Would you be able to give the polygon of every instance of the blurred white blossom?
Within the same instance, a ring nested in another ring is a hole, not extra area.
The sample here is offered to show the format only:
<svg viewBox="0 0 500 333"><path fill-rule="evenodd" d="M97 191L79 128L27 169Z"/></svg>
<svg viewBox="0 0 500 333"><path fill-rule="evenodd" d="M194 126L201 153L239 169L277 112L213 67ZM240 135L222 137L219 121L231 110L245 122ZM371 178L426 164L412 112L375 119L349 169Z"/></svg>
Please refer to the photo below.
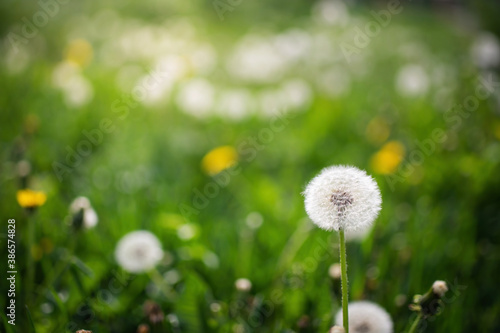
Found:
<svg viewBox="0 0 500 333"><path fill-rule="evenodd" d="M120 239L115 250L115 258L119 265L125 270L132 273L139 273L147 271L155 267L162 258L163 254L160 241L158 239L155 235L148 231L141 230L139 231L134 231L127 234Z"/></svg>
<svg viewBox="0 0 500 333"><path fill-rule="evenodd" d="M471 49L471 55L473 60L478 67L487 69L493 67L500 65L500 43L497 37L491 33L487 32L483 32L475 39Z"/></svg>
<svg viewBox="0 0 500 333"><path fill-rule="evenodd" d="M425 71L420 65L411 64L405 66L400 69L397 75L396 80L396 90L402 95L406 97L417 97L426 94L429 88L429 80L428 76Z"/></svg>

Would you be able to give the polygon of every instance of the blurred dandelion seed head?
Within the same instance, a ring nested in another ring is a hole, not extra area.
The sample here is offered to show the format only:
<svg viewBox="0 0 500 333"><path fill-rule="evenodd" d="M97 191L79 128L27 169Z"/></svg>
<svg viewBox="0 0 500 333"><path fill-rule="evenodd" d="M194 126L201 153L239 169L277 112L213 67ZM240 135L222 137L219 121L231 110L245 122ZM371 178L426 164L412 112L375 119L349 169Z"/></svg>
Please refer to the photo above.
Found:
<svg viewBox="0 0 500 333"><path fill-rule="evenodd" d="M393 323L389 314L381 307L373 302L365 301L358 301L356 302L352 302L348 305L349 319L349 328L351 333L393 333ZM336 313L335 320L336 325L343 326L342 309Z"/></svg>
<svg viewBox="0 0 500 333"><path fill-rule="evenodd" d="M329 275L332 279L340 279L341 277L341 266L339 263L335 263L330 266L328 271Z"/></svg>
<svg viewBox="0 0 500 333"><path fill-rule="evenodd" d="M85 197L81 196L73 200L73 201L70 205L70 213L73 215L78 214L82 209L83 213L83 226L88 229L96 226L98 222L98 217L96 211L92 207L89 199Z"/></svg>
<svg viewBox="0 0 500 333"><path fill-rule="evenodd" d="M419 65L414 64L410 64L405 66L400 69L397 75L396 84L396 89L402 96L409 97L418 97L422 96L426 94L429 88L429 79L427 74L423 67Z"/></svg>
<svg viewBox="0 0 500 333"><path fill-rule="evenodd" d="M366 172L350 166L333 166L324 169L315 177L310 182L304 191L306 212L314 223L319 227L326 230L338 230L342 228L347 232L365 229L370 226L377 216L381 207L381 198L379 189L376 183Z"/></svg>
<svg viewBox="0 0 500 333"><path fill-rule="evenodd" d="M163 253L160 242L155 235L148 231L137 231L131 232L122 237L118 243L115 250L115 258L119 265L125 270L132 273L139 273L147 271L155 267L162 258L163 257Z"/></svg>
<svg viewBox="0 0 500 333"><path fill-rule="evenodd" d="M498 39L494 34L487 32L483 32L476 38L473 44L471 49L471 53L472 59L478 67L483 68L488 68L495 67L500 65L500 43Z"/></svg>
<svg viewBox="0 0 500 333"><path fill-rule="evenodd" d="M235 281L235 286L238 291L243 292L248 292L251 290L252 286L252 285L251 281L245 278L240 278Z"/></svg>
<svg viewBox="0 0 500 333"><path fill-rule="evenodd" d="M253 229L257 229L261 226L263 222L263 218L261 214L257 212L250 212L246 218L246 223L249 228Z"/></svg>

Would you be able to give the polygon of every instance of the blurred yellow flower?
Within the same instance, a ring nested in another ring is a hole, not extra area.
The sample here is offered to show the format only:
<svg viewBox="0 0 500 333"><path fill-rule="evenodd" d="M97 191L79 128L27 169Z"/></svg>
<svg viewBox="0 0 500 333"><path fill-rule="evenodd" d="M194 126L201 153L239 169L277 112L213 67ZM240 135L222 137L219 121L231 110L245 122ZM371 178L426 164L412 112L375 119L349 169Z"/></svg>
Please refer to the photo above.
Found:
<svg viewBox="0 0 500 333"><path fill-rule="evenodd" d="M42 238L40 241L40 246L42 249L44 253L50 253L53 251L54 247L54 245L51 239L47 238Z"/></svg>
<svg viewBox="0 0 500 333"><path fill-rule="evenodd" d="M382 117L374 117L368 124L366 128L366 136L369 142L373 144L378 145L386 141L390 134L390 128L388 123L386 119Z"/></svg>
<svg viewBox="0 0 500 333"><path fill-rule="evenodd" d="M78 65L82 67L89 63L93 56L93 49L90 43L84 39L75 39L70 42L66 48L65 55L65 59L68 61Z"/></svg>
<svg viewBox="0 0 500 333"><path fill-rule="evenodd" d="M35 261L39 261L43 256L43 252L41 247L40 246L35 244L36 245L32 245L30 249L31 255Z"/></svg>
<svg viewBox="0 0 500 333"><path fill-rule="evenodd" d="M32 208L40 206L44 204L46 200L46 194L43 192L35 191L28 189L22 189L24 190L19 190L16 195L17 199L18 202L21 207L28 208Z"/></svg>
<svg viewBox="0 0 500 333"><path fill-rule="evenodd" d="M404 145L397 141L390 141L383 146L378 152L374 154L371 160L371 166L373 170L377 173L384 174L390 174L396 171L403 159L405 151Z"/></svg>
<svg viewBox="0 0 500 333"><path fill-rule="evenodd" d="M500 123L499 121L495 121L494 126L494 133L496 137L496 138L500 140Z"/></svg>
<svg viewBox="0 0 500 333"><path fill-rule="evenodd" d="M238 155L235 149L231 146L222 146L214 149L207 153L203 158L201 164L203 170L209 175L215 175L228 168L232 166L236 163L238 159Z"/></svg>
<svg viewBox="0 0 500 333"><path fill-rule="evenodd" d="M35 133L38 129L40 124L40 120L38 116L36 114L32 114L32 113L26 116L24 120L24 129L26 133L31 134Z"/></svg>

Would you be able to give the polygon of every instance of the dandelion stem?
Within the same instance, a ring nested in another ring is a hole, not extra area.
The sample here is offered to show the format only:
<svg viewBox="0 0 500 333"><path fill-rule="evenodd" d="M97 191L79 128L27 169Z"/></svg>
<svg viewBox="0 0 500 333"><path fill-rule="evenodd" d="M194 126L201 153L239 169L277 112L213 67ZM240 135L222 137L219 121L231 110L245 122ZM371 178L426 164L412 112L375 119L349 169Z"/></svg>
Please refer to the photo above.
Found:
<svg viewBox="0 0 500 333"><path fill-rule="evenodd" d="M343 324L346 333L349 333L348 312L348 284L347 271L346 252L346 248L344 230L340 228L339 232L340 254L341 274L342 296L342 302Z"/></svg>
<svg viewBox="0 0 500 333"><path fill-rule="evenodd" d="M33 255L31 250L33 246L34 242L35 234L35 224L33 220L28 217L27 230L28 235L27 244L27 267L26 265L27 273L27 298L28 298L26 303L30 302L31 298L31 294L34 282L34 261Z"/></svg>
<svg viewBox="0 0 500 333"><path fill-rule="evenodd" d="M412 333L417 331L416 330L420 321L422 317L422 315L420 312L419 314L413 323L408 333Z"/></svg>

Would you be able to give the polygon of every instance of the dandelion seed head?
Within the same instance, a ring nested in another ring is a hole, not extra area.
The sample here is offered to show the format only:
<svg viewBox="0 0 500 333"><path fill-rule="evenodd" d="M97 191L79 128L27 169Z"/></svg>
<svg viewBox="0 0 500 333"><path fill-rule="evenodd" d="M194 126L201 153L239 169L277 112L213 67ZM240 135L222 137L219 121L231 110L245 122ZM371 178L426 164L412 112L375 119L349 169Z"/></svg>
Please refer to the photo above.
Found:
<svg viewBox="0 0 500 333"><path fill-rule="evenodd" d="M389 314L381 307L373 302L365 301L351 302L348 307L349 315L349 331L352 333L393 333L393 323ZM343 326L342 309L336 314L335 321L336 325Z"/></svg>
<svg viewBox="0 0 500 333"><path fill-rule="evenodd" d="M139 230L129 233L120 239L115 250L115 258L119 265L125 270L132 273L140 273L152 269L163 258L163 252L161 248L161 244L155 235L148 231Z"/></svg>
<svg viewBox="0 0 500 333"><path fill-rule="evenodd" d="M433 293L440 297L443 297L444 295L448 290L448 288L446 282L441 280L438 280L434 282L432 286Z"/></svg>
<svg viewBox="0 0 500 333"><path fill-rule="evenodd" d="M423 68L419 65L412 64L404 66L400 69L397 75L396 82L396 88L399 93L403 96L408 97L417 97L422 96L426 94L429 88L429 79L427 74Z"/></svg>
<svg viewBox="0 0 500 333"><path fill-rule="evenodd" d="M500 43L497 37L491 33L483 32L477 37L472 46L471 51L471 55L474 62L481 68L489 68L498 66L500 63Z"/></svg>
<svg viewBox="0 0 500 333"><path fill-rule="evenodd" d="M304 192L305 200L305 208L307 213L313 222L319 227L326 230L338 230L342 228L347 232L349 232L365 229L370 226L377 216L381 207L381 198L379 189L376 183L366 172L350 166L333 166L324 169L308 184Z"/></svg>
<svg viewBox="0 0 500 333"><path fill-rule="evenodd" d="M81 210L83 210L83 226L88 229L96 226L98 222L98 216L96 212L92 207L89 199L85 197L81 196L74 199L70 206L70 213L74 215L78 213Z"/></svg>
<svg viewBox="0 0 500 333"><path fill-rule="evenodd" d="M341 265L338 263L334 263L336 264L332 264L329 268L329 272L328 270L329 276L333 279L340 279L341 277Z"/></svg>
<svg viewBox="0 0 500 333"><path fill-rule="evenodd" d="M90 201L88 198L81 196L76 198L75 198L71 204L70 205L70 212L72 213L76 213L81 209L87 209L91 207Z"/></svg>
<svg viewBox="0 0 500 333"><path fill-rule="evenodd" d="M235 286L238 291L244 292L248 292L251 290L252 286L252 285L251 281L245 278L240 278L235 281Z"/></svg>

